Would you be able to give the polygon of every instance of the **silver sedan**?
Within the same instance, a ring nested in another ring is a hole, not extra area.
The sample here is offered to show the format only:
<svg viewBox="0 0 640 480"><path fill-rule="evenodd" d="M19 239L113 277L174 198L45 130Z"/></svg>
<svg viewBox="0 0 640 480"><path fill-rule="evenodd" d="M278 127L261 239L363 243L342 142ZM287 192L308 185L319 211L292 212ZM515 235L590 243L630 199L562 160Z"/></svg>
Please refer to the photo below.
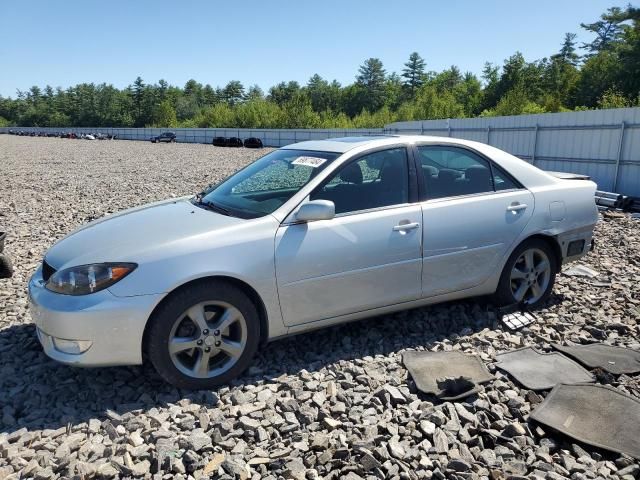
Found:
<svg viewBox="0 0 640 480"><path fill-rule="evenodd" d="M542 304L549 295L562 264L588 253L597 216L593 181L559 179L507 153L483 144L449 138L417 136L378 136L303 142L275 150L218 184L196 195L137 207L87 224L52 246L29 283L32 317L45 352L56 360L73 365L92 366L141 364L147 358L165 380L183 388L207 388L230 381L245 369L261 344L279 337L365 317L445 301L490 294L498 304Z"/></svg>

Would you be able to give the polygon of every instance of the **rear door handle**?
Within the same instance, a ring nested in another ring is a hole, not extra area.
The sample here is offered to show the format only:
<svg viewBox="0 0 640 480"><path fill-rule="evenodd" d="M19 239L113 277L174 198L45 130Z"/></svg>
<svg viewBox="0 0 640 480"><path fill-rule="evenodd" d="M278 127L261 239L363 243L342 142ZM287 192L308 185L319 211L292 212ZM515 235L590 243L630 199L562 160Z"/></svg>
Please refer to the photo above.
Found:
<svg viewBox="0 0 640 480"><path fill-rule="evenodd" d="M526 204L518 203L514 203L516 204L512 204L507 207L507 211L516 212L521 211L519 210L524 210L528 207L527 206Z"/></svg>
<svg viewBox="0 0 640 480"><path fill-rule="evenodd" d="M419 228L420 224L416 222L412 222L414 223L406 223L397 225L393 227L393 231L405 231L414 229Z"/></svg>

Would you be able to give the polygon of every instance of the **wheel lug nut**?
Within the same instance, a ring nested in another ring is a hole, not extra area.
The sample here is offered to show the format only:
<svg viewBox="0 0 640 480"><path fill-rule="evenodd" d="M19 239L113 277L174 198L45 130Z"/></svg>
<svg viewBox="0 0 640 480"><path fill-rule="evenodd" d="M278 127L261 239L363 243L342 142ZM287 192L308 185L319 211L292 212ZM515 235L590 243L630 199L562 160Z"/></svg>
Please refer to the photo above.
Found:
<svg viewBox="0 0 640 480"><path fill-rule="evenodd" d="M218 347L222 344L220 343L222 342L218 341L216 343L215 341L215 346Z"/></svg>
<svg viewBox="0 0 640 480"><path fill-rule="evenodd" d="M215 336L219 336L220 335L220 331L219 330L215 330L214 333Z"/></svg>
<svg viewBox="0 0 640 480"><path fill-rule="evenodd" d="M205 352L210 352L210 347L206 347L205 350Z"/></svg>
<svg viewBox="0 0 640 480"><path fill-rule="evenodd" d="M210 330L204 329L203 332L204 335L208 335L209 331Z"/></svg>
<svg viewBox="0 0 640 480"><path fill-rule="evenodd" d="M198 340L197 343L197 345L202 345L203 343L203 341L202 340Z"/></svg>

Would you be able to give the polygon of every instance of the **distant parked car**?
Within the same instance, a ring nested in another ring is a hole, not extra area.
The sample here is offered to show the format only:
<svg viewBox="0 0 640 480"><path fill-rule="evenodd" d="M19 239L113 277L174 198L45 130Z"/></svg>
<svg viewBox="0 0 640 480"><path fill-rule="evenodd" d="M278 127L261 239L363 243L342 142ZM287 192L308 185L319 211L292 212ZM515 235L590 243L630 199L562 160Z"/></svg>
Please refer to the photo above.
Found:
<svg viewBox="0 0 640 480"><path fill-rule="evenodd" d="M157 136L151 137L150 141L153 143L159 143L163 142L170 143L176 142L176 134L172 132L165 132Z"/></svg>
<svg viewBox="0 0 640 480"><path fill-rule="evenodd" d="M492 294L499 305L542 305L549 296L562 264L578 259L590 251L597 214L592 180L561 180L495 147L465 140L423 136L372 136L300 142L274 151L194 197L172 199L132 209L89 223L52 246L29 282L31 314L46 355L64 363L88 366L140 364L146 356L163 378L177 386L200 389L226 383L241 373L250 363L261 342L338 323L429 304ZM393 330L393 318L387 319L388 328Z"/></svg>

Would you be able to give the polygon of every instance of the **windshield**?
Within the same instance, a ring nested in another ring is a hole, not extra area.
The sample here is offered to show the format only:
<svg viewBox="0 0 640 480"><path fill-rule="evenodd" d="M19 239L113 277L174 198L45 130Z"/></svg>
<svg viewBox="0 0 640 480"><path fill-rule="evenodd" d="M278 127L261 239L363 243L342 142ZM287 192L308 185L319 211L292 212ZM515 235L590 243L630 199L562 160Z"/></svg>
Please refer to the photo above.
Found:
<svg viewBox="0 0 640 480"><path fill-rule="evenodd" d="M273 212L288 200L321 171L340 155L338 153L296 150L286 150L280 149L267 154L217 185L213 186L206 190L199 200L202 205L213 207L232 215L247 218L256 218Z"/></svg>

